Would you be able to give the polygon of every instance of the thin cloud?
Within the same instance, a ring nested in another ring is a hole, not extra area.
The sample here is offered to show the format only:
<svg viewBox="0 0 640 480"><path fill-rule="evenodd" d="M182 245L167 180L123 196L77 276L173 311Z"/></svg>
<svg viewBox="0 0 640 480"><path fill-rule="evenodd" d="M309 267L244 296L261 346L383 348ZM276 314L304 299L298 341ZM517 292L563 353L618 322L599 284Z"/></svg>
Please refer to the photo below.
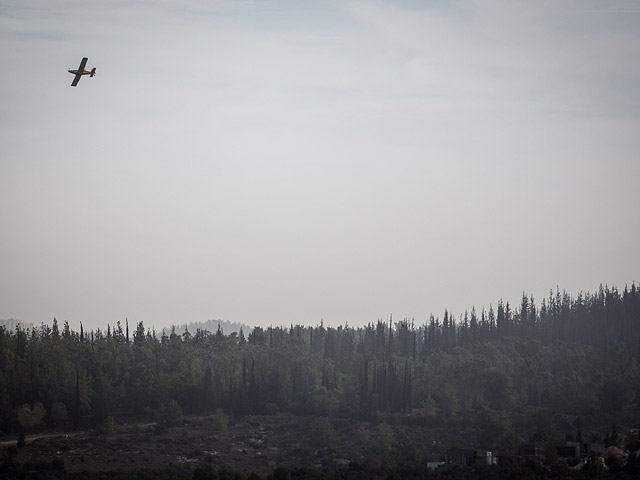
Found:
<svg viewBox="0 0 640 480"><path fill-rule="evenodd" d="M594 289L600 281L621 285L632 281L639 262L625 254L640 226L632 222L638 124L638 30L608 17L581 13L579 3L477 2L401 7L397 3L167 2L14 3L0 15L0 61L9 68L3 76L0 133L5 154L0 162L0 215L7 234L1 248L0 316L39 322L54 316L103 325L126 316L158 325L221 317L253 324L326 321L356 324L388 315L422 317L448 308L457 313L503 299L519 299L524 288L539 297L557 284L572 291ZM88 56L99 75L72 90L67 70L83 56Z"/></svg>

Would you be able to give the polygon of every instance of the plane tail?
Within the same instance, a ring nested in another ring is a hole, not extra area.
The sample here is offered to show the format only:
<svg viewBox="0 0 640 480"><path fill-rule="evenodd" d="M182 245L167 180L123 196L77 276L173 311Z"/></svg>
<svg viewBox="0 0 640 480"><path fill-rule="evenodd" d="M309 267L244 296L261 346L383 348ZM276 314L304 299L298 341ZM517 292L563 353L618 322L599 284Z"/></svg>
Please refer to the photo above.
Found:
<svg viewBox="0 0 640 480"><path fill-rule="evenodd" d="M96 68L94 68L96 67L92 68L90 75L90 77L93 77L96 73Z"/></svg>

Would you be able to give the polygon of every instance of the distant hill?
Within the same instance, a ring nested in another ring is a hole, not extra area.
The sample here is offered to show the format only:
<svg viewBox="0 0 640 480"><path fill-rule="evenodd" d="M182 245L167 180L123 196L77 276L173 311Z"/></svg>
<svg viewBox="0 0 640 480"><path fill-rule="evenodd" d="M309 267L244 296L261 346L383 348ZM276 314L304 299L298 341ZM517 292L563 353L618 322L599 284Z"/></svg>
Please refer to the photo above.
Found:
<svg viewBox="0 0 640 480"><path fill-rule="evenodd" d="M186 327L191 334L193 334L199 329L204 331L208 331L212 333L216 333L219 325L225 335L229 335L234 332L239 333L241 327L244 335L247 336L253 329L253 327L236 322L231 322L224 320L208 320L204 322L193 322L186 324L174 325L176 333L180 334L184 332ZM170 327L165 331L169 332L172 327Z"/></svg>
<svg viewBox="0 0 640 480"><path fill-rule="evenodd" d="M7 330L11 330L11 331L15 330L16 326L20 325L24 329L30 329L34 327L33 323L25 322L12 318L7 319L0 319L0 327L4 326Z"/></svg>

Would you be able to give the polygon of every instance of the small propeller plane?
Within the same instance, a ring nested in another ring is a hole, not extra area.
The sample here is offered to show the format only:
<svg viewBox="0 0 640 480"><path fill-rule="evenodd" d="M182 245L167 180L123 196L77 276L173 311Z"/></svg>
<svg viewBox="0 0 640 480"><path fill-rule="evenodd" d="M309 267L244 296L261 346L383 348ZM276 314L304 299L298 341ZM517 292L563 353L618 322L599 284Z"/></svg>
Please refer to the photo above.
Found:
<svg viewBox="0 0 640 480"><path fill-rule="evenodd" d="M96 74L96 70L95 66L90 72L84 69L89 58L85 57L81 61L78 70L73 70L69 69L68 72L74 74L75 76L70 86L77 86L80 79L83 75L88 75L92 77Z"/></svg>

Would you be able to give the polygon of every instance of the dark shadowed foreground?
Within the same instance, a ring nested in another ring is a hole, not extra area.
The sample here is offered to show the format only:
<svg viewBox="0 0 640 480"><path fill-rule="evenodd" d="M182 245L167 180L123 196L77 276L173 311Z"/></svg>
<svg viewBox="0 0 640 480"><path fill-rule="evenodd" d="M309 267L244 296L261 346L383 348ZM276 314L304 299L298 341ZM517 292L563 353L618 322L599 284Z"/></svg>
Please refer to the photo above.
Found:
<svg viewBox="0 0 640 480"><path fill-rule="evenodd" d="M155 424L118 426L109 432L77 432L73 434L54 434L26 437L25 445L17 448L14 442L6 446L0 471L0 478L149 478L258 478L507 478L590 478L594 475L605 478L632 478L640 473L640 439L637 434L618 436L619 448L610 446L599 453L568 458L562 450L546 447L538 449L538 457L526 455L525 448L495 465L487 465L483 457L459 446L460 439L444 429L427 429L415 426L379 424L345 419L310 418L284 415L268 416L249 416L230 420L219 413L209 417L189 417L184 426L164 431ZM544 446L546 432L538 431L536 440Z"/></svg>

